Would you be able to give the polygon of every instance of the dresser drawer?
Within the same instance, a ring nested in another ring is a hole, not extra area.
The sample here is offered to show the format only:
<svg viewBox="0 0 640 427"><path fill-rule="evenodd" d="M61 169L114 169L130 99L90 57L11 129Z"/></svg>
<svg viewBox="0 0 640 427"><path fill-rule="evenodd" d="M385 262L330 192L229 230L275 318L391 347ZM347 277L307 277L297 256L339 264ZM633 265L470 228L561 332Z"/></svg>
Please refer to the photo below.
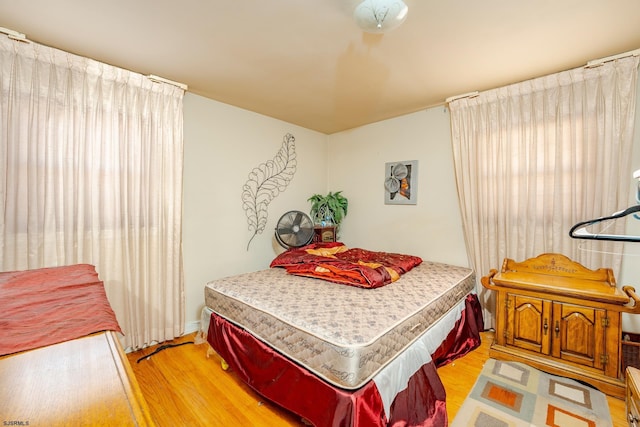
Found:
<svg viewBox="0 0 640 427"><path fill-rule="evenodd" d="M640 384L640 370L633 367L627 367L626 372L626 407L627 419L630 427L640 427L640 414L639 410L640 406L640 394L639 390Z"/></svg>

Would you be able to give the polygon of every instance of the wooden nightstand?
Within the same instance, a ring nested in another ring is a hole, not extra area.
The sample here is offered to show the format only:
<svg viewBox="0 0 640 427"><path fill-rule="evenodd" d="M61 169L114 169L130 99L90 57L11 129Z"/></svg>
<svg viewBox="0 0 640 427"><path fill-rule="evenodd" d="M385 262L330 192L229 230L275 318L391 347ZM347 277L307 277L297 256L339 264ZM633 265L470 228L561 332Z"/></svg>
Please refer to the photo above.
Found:
<svg viewBox="0 0 640 427"><path fill-rule="evenodd" d="M639 390L640 384L640 370L633 367L627 367L626 372L626 408L627 420L630 427L635 427L639 425L640 421L640 414L639 410L640 406L640 394Z"/></svg>
<svg viewBox="0 0 640 427"><path fill-rule="evenodd" d="M639 299L633 288L624 287L621 291L616 285L612 270L605 268L590 270L560 254L543 254L519 263L506 258L500 271L492 270L489 275L482 278L482 285L496 293L496 334L489 355L494 358L523 362L547 372L572 378L589 383L607 394L623 398L625 394L625 383L620 366L621 312L640 313Z"/></svg>

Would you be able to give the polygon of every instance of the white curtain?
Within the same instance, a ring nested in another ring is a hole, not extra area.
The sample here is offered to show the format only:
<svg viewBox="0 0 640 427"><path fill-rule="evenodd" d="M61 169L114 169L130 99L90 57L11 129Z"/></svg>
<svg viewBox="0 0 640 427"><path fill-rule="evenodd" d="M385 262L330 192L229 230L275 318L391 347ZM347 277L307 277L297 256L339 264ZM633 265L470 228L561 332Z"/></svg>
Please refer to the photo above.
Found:
<svg viewBox="0 0 640 427"><path fill-rule="evenodd" d="M125 335L124 346L134 348L180 336L184 327L184 300L181 240L183 133L182 106L184 91L173 85L152 82L144 76L34 43L17 42L1 36L0 44L0 271L6 271L85 263L95 265Z"/></svg>
<svg viewBox="0 0 640 427"><path fill-rule="evenodd" d="M450 103L454 164L467 249L471 263L480 278L493 268L499 270L505 257L520 261L548 252L561 253L589 268L609 267L618 273L621 261L622 243L576 240L569 237L569 231L575 223L609 215L628 207L634 120L638 57L630 57L591 68L580 68L480 93L478 97L458 99ZM486 326L493 324L491 295L479 285L478 290L484 305ZM609 234L624 233L624 220L607 224Z"/></svg>

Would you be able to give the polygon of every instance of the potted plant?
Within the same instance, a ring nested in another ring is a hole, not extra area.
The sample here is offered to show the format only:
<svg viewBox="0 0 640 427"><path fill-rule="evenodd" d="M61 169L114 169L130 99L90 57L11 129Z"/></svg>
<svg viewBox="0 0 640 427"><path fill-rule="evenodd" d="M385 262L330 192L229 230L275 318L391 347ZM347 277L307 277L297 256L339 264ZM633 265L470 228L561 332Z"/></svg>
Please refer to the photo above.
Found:
<svg viewBox="0 0 640 427"><path fill-rule="evenodd" d="M347 214L348 208L348 200L342 195L342 191L338 191L334 193L330 192L327 195L315 194L307 200L312 204L311 206L310 215L314 223L319 226L330 226L335 225L336 229L336 234L342 221Z"/></svg>

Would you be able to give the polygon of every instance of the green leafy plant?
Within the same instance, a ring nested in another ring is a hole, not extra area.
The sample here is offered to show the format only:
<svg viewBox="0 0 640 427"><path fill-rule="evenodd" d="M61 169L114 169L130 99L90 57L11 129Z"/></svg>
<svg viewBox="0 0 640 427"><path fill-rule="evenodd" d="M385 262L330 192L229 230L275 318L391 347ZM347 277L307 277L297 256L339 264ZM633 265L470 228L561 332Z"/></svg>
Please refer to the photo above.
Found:
<svg viewBox="0 0 640 427"><path fill-rule="evenodd" d="M315 224L322 225L329 223L333 223L338 228L348 211L348 199L342 195L342 191L338 191L334 193L330 192L326 195L315 194L308 199L311 204L310 216Z"/></svg>

